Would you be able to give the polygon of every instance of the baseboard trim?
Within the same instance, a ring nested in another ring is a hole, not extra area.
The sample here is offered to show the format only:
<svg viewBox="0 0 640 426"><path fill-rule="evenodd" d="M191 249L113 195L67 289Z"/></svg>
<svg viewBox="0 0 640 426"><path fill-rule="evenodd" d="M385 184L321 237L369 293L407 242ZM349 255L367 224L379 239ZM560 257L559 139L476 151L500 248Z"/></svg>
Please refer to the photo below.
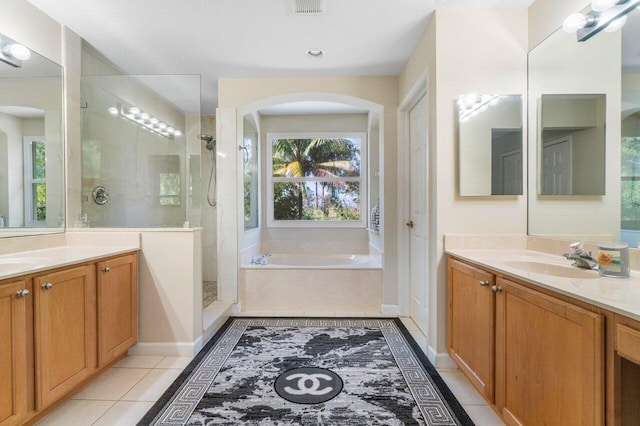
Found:
<svg viewBox="0 0 640 426"><path fill-rule="evenodd" d="M433 347L429 346L427 352L427 356L431 363L438 369L457 369L457 366L453 360L448 353L437 353Z"/></svg>
<svg viewBox="0 0 640 426"><path fill-rule="evenodd" d="M158 356L167 356L192 357L196 355L203 346L203 340L201 336L193 342L140 342L129 349L129 355Z"/></svg>
<svg viewBox="0 0 640 426"><path fill-rule="evenodd" d="M381 311L384 316L397 317L401 316L400 315L400 309L398 305L388 305L382 304L381 307Z"/></svg>

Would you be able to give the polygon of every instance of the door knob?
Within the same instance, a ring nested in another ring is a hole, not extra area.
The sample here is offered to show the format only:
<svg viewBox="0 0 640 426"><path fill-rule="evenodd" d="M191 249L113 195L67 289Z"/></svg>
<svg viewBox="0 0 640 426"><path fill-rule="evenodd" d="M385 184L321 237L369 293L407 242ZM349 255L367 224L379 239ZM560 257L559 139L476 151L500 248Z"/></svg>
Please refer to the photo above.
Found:
<svg viewBox="0 0 640 426"><path fill-rule="evenodd" d="M42 285L41 283L41 288L45 290L50 290L53 286L53 284L51 283L43 283Z"/></svg>
<svg viewBox="0 0 640 426"><path fill-rule="evenodd" d="M20 290L16 293L17 297L25 297L29 294L29 290L25 289L21 290Z"/></svg>
<svg viewBox="0 0 640 426"><path fill-rule="evenodd" d="M487 286L489 285L489 281L487 280L482 280L480 281L479 282L480 286Z"/></svg>
<svg viewBox="0 0 640 426"><path fill-rule="evenodd" d="M412 220L408 222L407 221L406 226L408 226L409 228L413 228L414 227L414 223Z"/></svg>
<svg viewBox="0 0 640 426"><path fill-rule="evenodd" d="M102 270L102 272L108 272L110 271L110 267L104 267L100 270Z"/></svg>
<svg viewBox="0 0 640 426"><path fill-rule="evenodd" d="M502 291L502 288L500 286L496 285L495 284L492 288L492 290L494 293L498 293Z"/></svg>

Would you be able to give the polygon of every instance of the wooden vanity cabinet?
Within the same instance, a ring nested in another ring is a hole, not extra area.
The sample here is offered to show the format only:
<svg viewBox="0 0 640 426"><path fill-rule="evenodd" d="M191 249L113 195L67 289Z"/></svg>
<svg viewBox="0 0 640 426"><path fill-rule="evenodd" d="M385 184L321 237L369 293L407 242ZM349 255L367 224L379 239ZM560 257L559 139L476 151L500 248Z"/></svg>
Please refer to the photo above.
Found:
<svg viewBox="0 0 640 426"><path fill-rule="evenodd" d="M494 373L495 359L494 355L495 341L495 298L491 289L495 282L495 276L482 270L464 263L450 259L448 266L448 353L480 393L490 402L494 402Z"/></svg>
<svg viewBox="0 0 640 426"><path fill-rule="evenodd" d="M107 368L127 351L137 340L137 291L137 254L131 253L87 263L0 281L0 426L31 424L37 421L60 402L89 382L97 373Z"/></svg>
<svg viewBox="0 0 640 426"><path fill-rule="evenodd" d="M137 257L133 255L127 255L97 263L98 335L98 365L102 367L126 352L137 340L138 325L137 300Z"/></svg>
<svg viewBox="0 0 640 426"><path fill-rule="evenodd" d="M496 297L496 406L508 425L604 425L604 320L602 315L588 311L572 304L544 294L502 278L498 278Z"/></svg>
<svg viewBox="0 0 640 426"><path fill-rule="evenodd" d="M21 425L28 411L28 394L27 385L28 381L27 362L28 341L30 336L28 332L29 325L28 314L32 298L30 280L19 279L0 282L0 420L0 425L5 426Z"/></svg>
<svg viewBox="0 0 640 426"><path fill-rule="evenodd" d="M95 266L91 264L62 270L34 278L34 323L36 374L36 409L41 408L56 400L90 376L96 369L96 299Z"/></svg>
<svg viewBox="0 0 640 426"><path fill-rule="evenodd" d="M566 297L538 290L450 257L448 264L448 351L462 372L509 425L604 425L605 407L605 365L604 361L605 343L604 315L572 302Z"/></svg>

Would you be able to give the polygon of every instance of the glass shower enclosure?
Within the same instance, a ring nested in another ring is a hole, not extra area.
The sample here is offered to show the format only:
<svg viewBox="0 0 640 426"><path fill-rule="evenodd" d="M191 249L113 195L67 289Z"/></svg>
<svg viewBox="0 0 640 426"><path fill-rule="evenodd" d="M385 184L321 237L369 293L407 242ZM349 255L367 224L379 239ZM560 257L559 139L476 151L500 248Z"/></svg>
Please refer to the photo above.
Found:
<svg viewBox="0 0 640 426"><path fill-rule="evenodd" d="M158 75L152 76L110 75L106 76L83 76L81 82L82 112L82 214L75 220L75 226L132 228L201 226L201 183L200 108L200 75Z"/></svg>

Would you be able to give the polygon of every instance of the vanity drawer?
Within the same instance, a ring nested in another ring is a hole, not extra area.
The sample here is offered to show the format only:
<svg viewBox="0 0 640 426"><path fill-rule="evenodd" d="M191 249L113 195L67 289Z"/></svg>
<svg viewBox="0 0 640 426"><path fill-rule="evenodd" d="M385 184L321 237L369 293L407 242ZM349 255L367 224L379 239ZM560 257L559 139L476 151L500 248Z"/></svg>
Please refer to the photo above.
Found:
<svg viewBox="0 0 640 426"><path fill-rule="evenodd" d="M619 355L635 363L640 364L640 330L631 327L623 324L617 323L616 326L616 349Z"/></svg>

